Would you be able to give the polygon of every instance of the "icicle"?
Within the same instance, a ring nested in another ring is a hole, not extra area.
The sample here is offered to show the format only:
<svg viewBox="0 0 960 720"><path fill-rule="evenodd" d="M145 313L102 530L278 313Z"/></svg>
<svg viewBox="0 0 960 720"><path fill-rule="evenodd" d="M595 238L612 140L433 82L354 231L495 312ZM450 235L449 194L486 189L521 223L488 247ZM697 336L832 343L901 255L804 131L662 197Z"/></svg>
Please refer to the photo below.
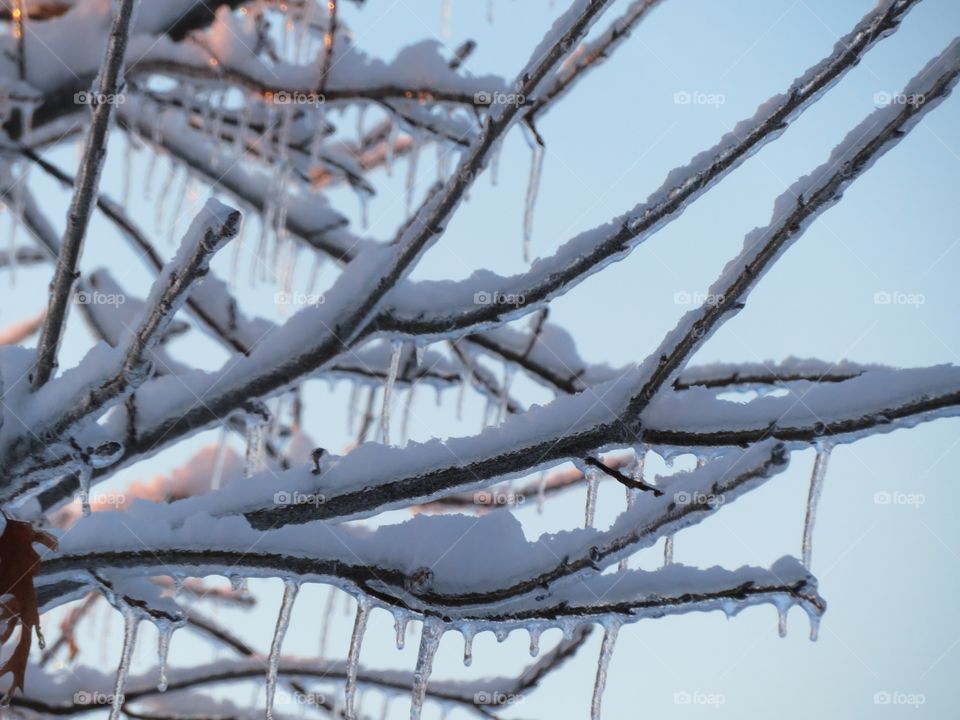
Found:
<svg viewBox="0 0 960 720"><path fill-rule="evenodd" d="M398 650L404 650L408 619L405 615L398 614L394 616L394 622L396 637L396 646Z"/></svg>
<svg viewBox="0 0 960 720"><path fill-rule="evenodd" d="M27 182L28 167L15 183L11 191L12 201L10 208L11 212L8 240L8 254L10 285L16 285L17 254L16 248L19 230L23 214L24 196L24 188Z"/></svg>
<svg viewBox="0 0 960 720"><path fill-rule="evenodd" d="M210 489L215 490L219 489L221 485L226 454L226 426L222 426L221 430L216 453L213 464L211 475Z"/></svg>
<svg viewBox="0 0 960 720"><path fill-rule="evenodd" d="M356 192L358 198L360 211L361 227L363 230L367 230L369 226L369 217L370 195L371 194L361 189Z"/></svg>
<svg viewBox="0 0 960 720"><path fill-rule="evenodd" d="M88 465L84 464L78 472L79 490L82 512L83 517L88 517L91 513L90 493L91 471Z"/></svg>
<svg viewBox="0 0 960 720"><path fill-rule="evenodd" d="M505 420L509 404L509 395L515 368L511 363L505 363L501 391L498 408L497 423L499 425Z"/></svg>
<svg viewBox="0 0 960 720"><path fill-rule="evenodd" d="M593 469L589 469L585 472L587 479L587 491L585 507L585 527L589 528L593 527L595 518L598 483L597 473Z"/></svg>
<svg viewBox="0 0 960 720"><path fill-rule="evenodd" d="M609 622L606 627L601 647L591 705L591 720L601 720L601 700L606 683L609 664L612 657L620 626L619 620Z"/></svg>
<svg viewBox="0 0 960 720"><path fill-rule="evenodd" d="M665 540L664 547L664 565L665 567L673 564L674 552L674 535L668 535Z"/></svg>
<svg viewBox="0 0 960 720"><path fill-rule="evenodd" d="M246 577L235 575L231 575L229 579L232 591L236 593L240 593L244 594L248 593L248 581Z"/></svg>
<svg viewBox="0 0 960 720"><path fill-rule="evenodd" d="M819 628L821 619L820 615L815 612L809 613L810 625L810 632L809 636L810 640L814 642L818 640Z"/></svg>
<svg viewBox="0 0 960 720"><path fill-rule="evenodd" d="M457 393L456 410L456 418L458 422L463 420L463 410L467 386L469 383L469 378L466 369L461 369Z"/></svg>
<svg viewBox="0 0 960 720"><path fill-rule="evenodd" d="M413 203L417 171L418 159L421 142L420 133L415 130L412 134L410 152L406 182L406 195L405 206L407 219L411 218Z"/></svg>
<svg viewBox="0 0 960 720"><path fill-rule="evenodd" d="M466 667L471 667L473 660L473 652L472 648L475 635L475 631L472 627L462 628L461 631L464 640L463 661L463 665Z"/></svg>
<svg viewBox="0 0 960 720"><path fill-rule="evenodd" d="M168 173L161 188L160 194L156 201L155 209L154 226L155 231L159 234L162 229L163 213L166 200L170 195L175 182L178 169L177 164L171 162Z"/></svg>
<svg viewBox="0 0 960 720"><path fill-rule="evenodd" d="M391 122L386 141L387 145L385 149L385 163L386 173L388 177L392 177L396 145L399 135L399 127L397 123Z"/></svg>
<svg viewBox="0 0 960 720"><path fill-rule="evenodd" d="M124 692L138 633L140 619L129 606L122 609L124 622L124 635L121 656L116 675L109 720L119 720L124 699Z"/></svg>
<svg viewBox="0 0 960 720"><path fill-rule="evenodd" d="M451 38L453 33L452 26L453 11L452 0L442 0L441 17L441 36L445 38Z"/></svg>
<svg viewBox="0 0 960 720"><path fill-rule="evenodd" d="M406 445L406 442L409 437L409 421L411 417L417 383L411 383L407 395L404 410L401 431L401 443Z"/></svg>
<svg viewBox="0 0 960 720"><path fill-rule="evenodd" d="M532 626L528 628L530 640L529 647L529 652L531 657L538 657L540 650L540 644L541 628L537 626Z"/></svg>
<svg viewBox="0 0 960 720"><path fill-rule="evenodd" d="M534 139L532 143L532 152L531 167L525 201L523 232L523 257L525 263L530 261L530 244L532 235L533 217L536 200L538 194L544 159L544 147Z"/></svg>
<svg viewBox="0 0 960 720"><path fill-rule="evenodd" d="M786 609L778 608L778 634L781 639L787 636L787 613Z"/></svg>
<svg viewBox="0 0 960 720"><path fill-rule="evenodd" d="M805 568L809 569L811 565L813 535L817 509L822 491L826 472L832 448L831 445L825 443L819 447L817 453L811 477L807 502L802 543L802 561Z"/></svg>
<svg viewBox="0 0 960 720"><path fill-rule="evenodd" d="M318 658L322 659L325 655L329 630L331 623L336 593L335 588L331 587L327 599L324 610L323 624L321 629L320 644Z"/></svg>
<svg viewBox="0 0 960 720"><path fill-rule="evenodd" d="M359 654L371 607L369 601L362 596L358 601L356 616L350 643L347 662L347 675L344 693L344 714L345 720L354 720L356 716L354 709L354 705L357 686L357 676L359 664Z"/></svg>
<svg viewBox="0 0 960 720"><path fill-rule="evenodd" d="M384 389L382 410L381 415L381 423L382 440L385 445L389 445L390 415L390 409L392 397L392 393L396 380L398 374L400 361L403 348L403 344L399 342L393 343L390 365L388 375Z"/></svg>
<svg viewBox="0 0 960 720"><path fill-rule="evenodd" d="M262 416L255 414L246 416L246 445L244 469L244 477L248 478L252 476L262 468L263 464L264 440L264 422Z"/></svg>
<svg viewBox="0 0 960 720"><path fill-rule="evenodd" d="M417 368L422 368L426 349L426 346L419 343L415 344L415 360Z"/></svg>
<svg viewBox="0 0 960 720"><path fill-rule="evenodd" d="M132 139L132 132L127 132L124 153L124 163L122 201L124 208L129 208L130 193L132 184L132 173L134 145Z"/></svg>
<svg viewBox="0 0 960 720"><path fill-rule="evenodd" d="M537 498L537 513L542 515L545 501L547 480L547 474L545 471L541 473L538 485Z"/></svg>
<svg viewBox="0 0 960 720"><path fill-rule="evenodd" d="M284 583L284 592L271 646L268 661L268 666L266 682L266 720L273 720L273 707L276 689L281 649L284 638L288 628L293 605L299 590L299 585L295 581L287 579Z"/></svg>
<svg viewBox="0 0 960 720"><path fill-rule="evenodd" d="M502 643L508 638L509 634L509 630L507 628L499 627L494 630L495 637L498 643Z"/></svg>
<svg viewBox="0 0 960 720"><path fill-rule="evenodd" d="M172 244L177 227L177 221L181 216L183 208L188 192L191 180L191 174L188 168L184 170L182 182L180 186L175 200L170 213L170 220L168 224L168 244Z"/></svg>
<svg viewBox="0 0 960 720"><path fill-rule="evenodd" d="M154 142L153 154L151 156L147 166L145 179L143 183L144 200L151 200L152 196L153 180L157 163L160 155L157 137L160 129L155 127L153 132Z"/></svg>
<svg viewBox="0 0 960 720"><path fill-rule="evenodd" d="M175 629L174 625L168 623L159 628L158 645L158 655L159 681L157 685L157 690L162 693L166 691L168 686L168 676L167 672L168 662L169 648L172 636Z"/></svg>
<svg viewBox="0 0 960 720"><path fill-rule="evenodd" d="M410 714L411 720L420 720L423 706L426 695L427 686L432 669L434 657L439 646L444 630L443 625L438 621L432 618L424 620L417 660L413 676L413 683Z"/></svg>
<svg viewBox="0 0 960 720"><path fill-rule="evenodd" d="M357 407L360 391L360 385L356 383L351 385L350 394L348 404L347 427L348 433L353 434L357 415Z"/></svg>

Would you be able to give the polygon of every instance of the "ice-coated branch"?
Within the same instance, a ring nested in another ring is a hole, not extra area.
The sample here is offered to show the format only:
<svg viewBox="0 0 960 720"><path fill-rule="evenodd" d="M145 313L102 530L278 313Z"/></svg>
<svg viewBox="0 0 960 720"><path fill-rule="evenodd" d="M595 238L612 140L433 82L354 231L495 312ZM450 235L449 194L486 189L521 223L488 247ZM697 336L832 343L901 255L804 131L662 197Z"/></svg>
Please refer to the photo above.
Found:
<svg viewBox="0 0 960 720"><path fill-rule="evenodd" d="M835 45L832 53L797 78L786 92L764 101L752 118L741 121L713 147L695 156L687 165L673 170L662 184L648 199L626 214L566 241L551 257L537 259L527 272L506 278L484 270L463 281L418 282L399 287L370 328L387 333L427 336L448 336L454 330L466 332L501 323L531 311L612 262L622 259L638 244L678 216L689 205L768 142L780 136L793 121L851 69L875 43L896 30L901 19L919 0L884 0ZM478 292L511 294L524 297L524 304L516 307L502 303L477 304L473 299ZM443 309L430 311L422 307L420 300L425 295L436 299L434 306Z"/></svg>
<svg viewBox="0 0 960 720"><path fill-rule="evenodd" d="M136 0L122 0L117 3L106 52L96 84L97 96L80 166L79 177L67 216L67 225L51 286L47 315L37 348L37 358L31 381L34 390L42 387L56 370L58 349L63 333L70 301L78 273L78 267L83 242L96 196L101 172L107 149L107 138L116 97L122 88L124 60Z"/></svg>
<svg viewBox="0 0 960 720"><path fill-rule="evenodd" d="M550 83L533 101L526 113L527 120L531 122L549 105L553 104L570 90L577 81L608 58L611 53L624 41L628 38L633 29L661 0L634 0L624 13L610 24L610 26L594 39L577 49L555 74Z"/></svg>
<svg viewBox="0 0 960 720"><path fill-rule="evenodd" d="M152 375L154 359L151 354L168 329L176 313L185 302L190 289L207 274L211 257L237 234L240 220L239 212L211 199L197 216L185 235L178 253L154 284L137 325L127 336L123 346L109 352L97 347L77 366L60 378L33 393L30 412L25 412L25 422L30 434L13 441L7 451L7 461L15 464L48 445L63 441L65 435L82 421L99 413L139 388Z"/></svg>

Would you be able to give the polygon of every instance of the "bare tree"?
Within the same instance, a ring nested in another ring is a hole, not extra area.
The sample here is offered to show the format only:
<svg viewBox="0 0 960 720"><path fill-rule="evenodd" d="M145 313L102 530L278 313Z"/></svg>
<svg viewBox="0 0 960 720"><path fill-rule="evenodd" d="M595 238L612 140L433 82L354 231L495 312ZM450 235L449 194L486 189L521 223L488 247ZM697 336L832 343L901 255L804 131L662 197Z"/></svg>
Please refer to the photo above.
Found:
<svg viewBox="0 0 960 720"><path fill-rule="evenodd" d="M903 21L919 0L882 0L822 58L629 211L567 241L513 277L485 273L441 284L409 279L423 254L438 243L478 176L488 171L507 132L520 124L535 147L523 234L528 239L544 151L536 123L621 44L659 2L636 0L610 19L611 0L577 0L559 16L513 79L468 73L471 42L447 58L426 42L387 62L357 47L335 1L173 0L8 0L4 5L2 198L37 243L0 255L2 271L49 262L51 282L46 313L4 331L0 354L3 535L0 539L3 640L20 637L1 670L12 675L5 699L26 716L64 716L109 706L111 718L185 718L208 712L207 689L221 683L266 678L266 717L272 717L277 686L286 685L320 715L359 718L358 688L411 692L414 719L428 700L490 717L581 650L593 624L604 629L591 712L598 719L606 671L621 626L643 618L773 603L783 620L795 604L808 613L813 637L826 606L810 568L817 505L832 447L958 412L960 371L946 366L902 369L818 360L699 366L687 362L721 325L744 308L753 287L817 217L949 94L960 73L960 39L941 49L902 91L910 101L878 108L776 201L768 225L750 232L705 297L638 363L618 369L584 363L568 333L547 319L552 300L637 247L789 126ZM673 565L673 537L784 470L795 450L817 447L799 559L786 557L769 568L705 569ZM157 203L171 197L179 210L191 182L224 199L208 199L169 260L123 199L110 198L99 187L109 139L122 132L129 146L169 157L184 175L178 189L172 172ZM298 259L332 260L338 272L326 288L310 281L308 306L280 324L246 316L230 282L212 275L209 261L257 217L256 257L287 268L276 291L290 297ZM429 680L443 633L462 632L467 662L474 634L526 629L536 655L542 631L562 627L565 638L518 676L459 683ZM395 389L425 386L478 393L487 398L495 420L476 436L400 444L390 410ZM287 658L281 648L302 583L330 585L357 600L347 660ZM47 683L51 658L77 655L75 632L101 596L124 616L125 632L120 668L74 687ZM408 219L387 242L369 239L326 201L329 189L346 186L365 202L399 156L410 159ZM248 605L244 577L281 577L286 588L267 660L236 632L203 615L194 597ZM302 425L302 383L319 376L354 388L356 443L339 454L317 446ZM141 300L106 270L79 272L90 220L99 211L155 273L153 287ZM126 467L148 468L151 456L210 428L224 428L220 441L175 472L128 488L122 507L108 508L92 489ZM371 669L359 662L365 627L376 608L394 614L400 644L410 620L423 623L416 665L408 673ZM576 487L586 489L585 526L529 542L512 516L516 496L539 496L541 503ZM234 659L166 671L170 635L183 627L234 653ZM218 371L200 371L174 359L167 345L185 332L204 332L230 355ZM160 628L160 677L128 676L139 626L145 619ZM65 230L58 234L28 180L41 175L73 189ZM98 341L76 366L63 370L57 360L66 326L80 317ZM627 507L610 527L593 526L599 482L623 484ZM430 144L442 152L441 177L421 199L412 192L417 155ZM698 455L697 468L667 476L645 473L645 457L685 451ZM527 408L510 393L514 371L555 393L549 405ZM71 603L56 641L29 655L42 614ZM333 110L366 107L379 119L351 133L334 124ZM80 137L83 150L75 176L50 158L50 149ZM663 541L665 566L656 572L629 568L628 558ZM382 513L405 507L416 515L406 524L383 523ZM755 390L758 399L735 404L720 397L729 390ZM238 458L225 445L233 432L246 437L246 457ZM56 51L79 36L85 45L60 63ZM213 574L236 579L230 590L200 579ZM502 380L489 370L490 358L511 369ZM498 563L483 561L488 548L498 549Z"/></svg>

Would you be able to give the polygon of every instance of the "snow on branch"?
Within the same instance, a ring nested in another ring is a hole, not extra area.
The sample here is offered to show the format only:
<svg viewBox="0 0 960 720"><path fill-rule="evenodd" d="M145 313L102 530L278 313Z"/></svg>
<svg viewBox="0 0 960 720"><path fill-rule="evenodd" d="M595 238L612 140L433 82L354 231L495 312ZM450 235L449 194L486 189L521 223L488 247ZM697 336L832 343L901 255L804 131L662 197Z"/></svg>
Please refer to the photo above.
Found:
<svg viewBox="0 0 960 720"><path fill-rule="evenodd" d="M62 338L68 309L76 279L81 250L95 199L106 151L109 126L115 103L106 98L116 97L123 85L124 59L136 0L120 0L111 28L105 58L101 66L96 86L96 94L102 101L96 101L80 167L79 178L67 216L67 225L50 290L50 300L37 351L37 359L30 383L35 390L43 386L56 370L58 349Z"/></svg>

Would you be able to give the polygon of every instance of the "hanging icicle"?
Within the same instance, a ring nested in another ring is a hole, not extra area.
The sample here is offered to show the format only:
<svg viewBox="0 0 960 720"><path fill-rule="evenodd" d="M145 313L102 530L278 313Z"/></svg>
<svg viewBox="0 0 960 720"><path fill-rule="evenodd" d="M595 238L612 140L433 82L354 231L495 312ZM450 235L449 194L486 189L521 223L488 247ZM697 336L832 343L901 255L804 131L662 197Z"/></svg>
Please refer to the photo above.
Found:
<svg viewBox="0 0 960 720"><path fill-rule="evenodd" d="M428 683L432 669L434 658L440 643L444 630L443 624L435 618L426 618L423 623L421 638L417 661L413 675L413 681L410 716L411 720L420 720Z"/></svg>
<svg viewBox="0 0 960 720"><path fill-rule="evenodd" d="M265 432L265 422L263 417L258 414L249 414L245 420L246 448L245 452L244 477L249 478L262 469L263 463Z"/></svg>
<svg viewBox="0 0 960 720"><path fill-rule="evenodd" d="M475 629L471 626L466 626L460 629L464 639L463 662L464 667L471 667L473 660L473 642L475 635Z"/></svg>
<svg viewBox="0 0 960 720"><path fill-rule="evenodd" d="M591 720L601 720L601 701L603 692L605 688L610 661L612 657L620 626L620 620L613 620L606 623L600 653L591 704Z"/></svg>
<svg viewBox="0 0 960 720"><path fill-rule="evenodd" d="M168 623L158 627L159 634L158 637L158 657L159 679L157 686L157 690L162 693L166 691L168 686L168 672L167 674L169 650L171 639L176 626L172 624Z"/></svg>
<svg viewBox="0 0 960 720"><path fill-rule="evenodd" d="M359 665L359 658L361 646L371 607L369 601L364 597L359 597L356 615L347 658L347 675L344 693L344 720L354 720L357 716L354 705L357 687L357 677Z"/></svg>
<svg viewBox="0 0 960 720"><path fill-rule="evenodd" d="M530 130L532 154L530 172L525 200L523 227L523 257L525 263L530 261L530 246L533 228L533 216L541 178L544 159L544 146L542 140L532 127Z"/></svg>
<svg viewBox="0 0 960 720"><path fill-rule="evenodd" d="M285 579L284 584L284 592L271 646L269 655L266 682L266 720L273 720L273 707L276 690L281 650L284 638L288 628L293 605L299 590L299 585L295 580Z"/></svg>
<svg viewBox="0 0 960 720"><path fill-rule="evenodd" d="M78 471L79 493L81 504L82 513L83 517L88 517L91 513L90 493L91 473L91 469L85 462Z"/></svg>
<svg viewBox="0 0 960 720"><path fill-rule="evenodd" d="M323 614L323 621L321 631L318 658L323 659L325 655L329 631L332 621L332 616L337 589L331 586L326 601Z"/></svg>
<svg viewBox="0 0 960 720"><path fill-rule="evenodd" d="M811 476L805 516L805 520L802 543L802 561L805 568L809 569L811 565L813 535L817 510L822 491L832 447L829 443L823 443L818 446L817 453Z"/></svg>
<svg viewBox="0 0 960 720"><path fill-rule="evenodd" d="M421 133L418 131L412 131L411 138L411 144L408 162L408 171L406 181L406 190L405 203L406 217L409 221L412 215L419 153L422 142Z"/></svg>
<svg viewBox="0 0 960 720"><path fill-rule="evenodd" d="M587 491L585 507L585 528L591 528L594 526L598 485L598 477L597 472L591 468L589 469L582 469L587 478Z"/></svg>
<svg viewBox="0 0 960 720"><path fill-rule="evenodd" d="M122 611L124 622L124 635L121 656L118 666L109 716L109 720L119 720L121 716L126 683L129 673L133 654L136 644L140 619L130 607L124 607Z"/></svg>
<svg viewBox="0 0 960 720"><path fill-rule="evenodd" d="M396 638L396 646L398 650L403 650L405 646L405 642L408 620L407 616L402 614L396 614L394 617L394 622Z"/></svg>
<svg viewBox="0 0 960 720"><path fill-rule="evenodd" d="M393 389L397 378L403 346L402 342L393 342L392 351L388 375L384 389L382 409L380 421L381 427L382 440L385 445L390 445L390 411Z"/></svg>

